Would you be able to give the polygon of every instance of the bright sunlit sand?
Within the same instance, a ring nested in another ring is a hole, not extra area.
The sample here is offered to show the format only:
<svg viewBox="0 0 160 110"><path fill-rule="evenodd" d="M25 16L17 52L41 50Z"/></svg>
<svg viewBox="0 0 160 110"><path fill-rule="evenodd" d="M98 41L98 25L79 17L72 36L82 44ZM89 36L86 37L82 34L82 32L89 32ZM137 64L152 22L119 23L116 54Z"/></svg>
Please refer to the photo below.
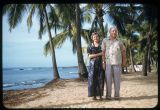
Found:
<svg viewBox="0 0 160 110"><path fill-rule="evenodd" d="M155 73L148 73L148 77L144 76L140 73L130 73L128 74L122 74L121 77L121 99L119 100L105 100L105 95L103 96L103 100L101 101L97 100L93 102L92 98L88 97L87 85L87 81L81 81L77 79L61 80L55 83L51 83L44 87L40 88L27 90L11 91L5 91L3 92L4 98L3 97L4 102L3 103L5 107L10 108L153 108L157 105L158 101L158 91L157 74Z"/></svg>

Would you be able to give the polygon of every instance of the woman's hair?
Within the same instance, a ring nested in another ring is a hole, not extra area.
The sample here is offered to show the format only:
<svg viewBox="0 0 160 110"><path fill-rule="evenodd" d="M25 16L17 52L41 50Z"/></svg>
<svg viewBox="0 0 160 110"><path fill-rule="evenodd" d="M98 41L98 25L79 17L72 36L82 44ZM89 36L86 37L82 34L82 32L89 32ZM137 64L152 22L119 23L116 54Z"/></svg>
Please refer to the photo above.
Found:
<svg viewBox="0 0 160 110"><path fill-rule="evenodd" d="M97 32L93 32L91 35L91 40L95 34L96 35L99 37L99 34Z"/></svg>

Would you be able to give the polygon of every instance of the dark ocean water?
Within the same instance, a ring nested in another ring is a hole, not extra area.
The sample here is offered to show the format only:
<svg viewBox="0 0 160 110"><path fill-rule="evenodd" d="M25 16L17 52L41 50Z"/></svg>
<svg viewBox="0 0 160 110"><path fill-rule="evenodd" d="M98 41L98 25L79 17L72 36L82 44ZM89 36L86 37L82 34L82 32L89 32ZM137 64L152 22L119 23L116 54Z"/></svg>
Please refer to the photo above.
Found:
<svg viewBox="0 0 160 110"><path fill-rule="evenodd" d="M3 75L2 79L3 83L3 90L20 90L34 88L41 87L45 85L47 83L53 79L53 69L48 67L43 68L37 67L29 68L25 67L27 68L3 68ZM79 77L78 72L78 68L76 67L59 67L58 69L60 77L63 79L68 79L77 78Z"/></svg>

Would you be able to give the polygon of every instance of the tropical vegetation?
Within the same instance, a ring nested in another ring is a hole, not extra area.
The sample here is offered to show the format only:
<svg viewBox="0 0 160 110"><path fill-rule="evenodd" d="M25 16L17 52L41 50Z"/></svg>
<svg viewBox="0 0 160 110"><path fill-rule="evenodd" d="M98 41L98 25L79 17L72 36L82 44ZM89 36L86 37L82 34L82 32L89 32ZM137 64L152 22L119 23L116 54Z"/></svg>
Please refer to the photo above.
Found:
<svg viewBox="0 0 160 110"><path fill-rule="evenodd" d="M44 46L44 51L45 55L51 54L52 58L52 64L53 68L54 80L60 78L59 73L57 67L55 52L55 48L60 48L66 40L67 38L71 39L73 53L78 55L77 56L79 72L79 76L82 80L82 78L87 78L88 71L86 66L84 62L81 40L84 39L88 44L91 43L90 36L92 32L97 31L102 39L107 36L109 25L116 25L119 31L119 37L124 43L126 47L127 55L127 66L131 65L129 69L131 73L132 72L136 72L135 65L143 65L142 73L147 77L147 72L151 72L153 68L158 68L158 45L157 41L158 37L157 31L158 18L157 20L158 14L158 7L154 5L144 4L138 4L128 3L124 4L120 3L110 4L8 4L3 7L3 15L7 14L8 18L8 22L10 27L10 31L16 27L23 19L23 13L28 13L28 17L27 22L29 30L32 26L32 18L35 13L38 15L39 25L40 26L39 31L39 38L41 39L43 34L47 32L48 34L49 40ZM88 23L91 25L86 29L84 29L83 24ZM53 31L55 34L55 36L52 35ZM57 31L61 31L58 33L57 35Z"/></svg>

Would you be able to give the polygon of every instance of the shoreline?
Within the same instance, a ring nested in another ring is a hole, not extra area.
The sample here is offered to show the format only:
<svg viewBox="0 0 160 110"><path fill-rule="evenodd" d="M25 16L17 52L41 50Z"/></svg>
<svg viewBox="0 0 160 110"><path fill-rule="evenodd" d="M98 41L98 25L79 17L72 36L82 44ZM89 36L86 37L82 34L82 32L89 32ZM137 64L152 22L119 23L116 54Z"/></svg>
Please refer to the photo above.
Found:
<svg viewBox="0 0 160 110"><path fill-rule="evenodd" d="M83 81L78 78L68 79L61 79L63 78L59 79L56 81L52 80L43 86L41 87L36 88L32 88L21 90L3 90L3 104L6 105L4 104L11 106L16 106L26 102L40 98L47 96L43 94L45 93L39 92L41 91L49 89L53 90L54 89L52 88L57 89L63 86L64 88L65 84L64 83L68 81L83 82ZM25 99L26 97L30 97L30 99Z"/></svg>
<svg viewBox="0 0 160 110"><path fill-rule="evenodd" d="M114 100L110 101L106 101L105 99L105 95L103 97L103 101L98 101L100 100L94 101L88 97L87 84L88 84L87 80L81 81L77 78L73 79L61 79L57 81L52 81L48 83L44 86L43 87L24 90L13 90L3 91L3 103L4 107L9 108L62 108L78 108L130 108L151 108L155 107L158 102L158 75L155 73L149 73L146 77L144 76L140 73L129 73L127 74L122 74L121 77L121 88L120 92L121 96L121 100L119 101ZM114 91L113 89L112 92ZM104 92L105 93L105 89Z"/></svg>
<svg viewBox="0 0 160 110"><path fill-rule="evenodd" d="M16 67L18 68L13 68L3 69L3 79L4 77L3 84L3 90L23 90L28 89L41 87L45 85L49 82L53 80L54 77L52 68L44 67L43 68L39 67L32 67L20 68ZM59 72L60 78L65 79L78 78L77 68L72 66L73 67L59 67Z"/></svg>

